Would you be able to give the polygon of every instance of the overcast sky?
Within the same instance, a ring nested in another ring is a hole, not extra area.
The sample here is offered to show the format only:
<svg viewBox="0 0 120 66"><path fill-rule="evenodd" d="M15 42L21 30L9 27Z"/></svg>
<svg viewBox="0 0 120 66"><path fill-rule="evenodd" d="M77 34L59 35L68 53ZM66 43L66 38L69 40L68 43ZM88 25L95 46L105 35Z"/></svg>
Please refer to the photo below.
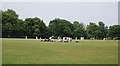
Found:
<svg viewBox="0 0 120 66"><path fill-rule="evenodd" d="M28 17L38 17L43 20L46 25L48 25L50 20L53 20L55 18L60 18L68 20L73 23L74 21L78 21L83 23L86 24L87 24L92 21L93 22L98 23L99 21L103 21L105 24L109 26L112 25L118 24L118 3L116 2L3 2L2 5L2 10L11 9L15 10L18 15L19 13L19 18L24 19Z"/></svg>
<svg viewBox="0 0 120 66"><path fill-rule="evenodd" d="M3 2L119 2L119 0L0 0Z"/></svg>

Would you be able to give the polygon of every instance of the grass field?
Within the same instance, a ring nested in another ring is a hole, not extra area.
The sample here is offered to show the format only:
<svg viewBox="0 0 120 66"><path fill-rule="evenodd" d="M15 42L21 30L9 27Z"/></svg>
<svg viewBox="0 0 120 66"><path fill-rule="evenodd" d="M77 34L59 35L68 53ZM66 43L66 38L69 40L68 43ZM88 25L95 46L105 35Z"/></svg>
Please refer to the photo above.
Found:
<svg viewBox="0 0 120 66"><path fill-rule="evenodd" d="M67 43L59 42L42 42L38 40L33 40L15 39L9 39L3 38L5 39L2 39L3 57L2 56L3 60L2 59L3 64L118 64L118 41L112 40L105 40L107 41L101 40L86 40L78 42L79 43L73 42L65 42Z"/></svg>

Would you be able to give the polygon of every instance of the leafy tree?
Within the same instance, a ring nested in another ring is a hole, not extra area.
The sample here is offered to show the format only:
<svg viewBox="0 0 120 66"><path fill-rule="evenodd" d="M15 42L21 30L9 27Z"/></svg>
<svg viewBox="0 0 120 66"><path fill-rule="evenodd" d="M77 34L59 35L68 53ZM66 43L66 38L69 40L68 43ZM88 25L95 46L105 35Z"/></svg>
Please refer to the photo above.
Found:
<svg viewBox="0 0 120 66"><path fill-rule="evenodd" d="M2 10L0 10L0 37L2 37Z"/></svg>
<svg viewBox="0 0 120 66"><path fill-rule="evenodd" d="M24 37L25 36L24 33L24 24L23 26L24 21L22 19L18 19L18 20L14 27L15 27L13 32L14 36L19 37Z"/></svg>
<svg viewBox="0 0 120 66"><path fill-rule="evenodd" d="M90 22L88 26L87 24L86 30L87 28L88 38L97 38L98 32L99 32L98 29L98 25L97 25L94 23Z"/></svg>
<svg viewBox="0 0 120 66"><path fill-rule="evenodd" d="M54 20L50 21L49 26L49 30L51 37L52 35L55 36L72 36L73 26L69 21L63 19L55 18Z"/></svg>
<svg viewBox="0 0 120 66"><path fill-rule="evenodd" d="M74 21L73 26L74 27L73 34L74 38L77 37L86 37L87 35L85 28L83 24L78 22L79 21Z"/></svg>
<svg viewBox="0 0 120 66"><path fill-rule="evenodd" d="M89 25L87 25L86 29L84 25L84 24L77 22L79 21L74 21L74 23L72 24L68 21L63 19L57 18L54 19L50 21L49 25L47 27L44 23L43 20L40 19L36 17L32 18L27 18L23 21L22 19L19 19L19 17L14 10L10 9L9 9L5 11L0 10L0 36L2 32L2 36L5 37L22 37L26 36L31 37L36 37L34 36L42 37L59 36L77 37L80 37L102 39L106 37L109 37L114 38L119 37L120 39L120 25L114 25L109 27L109 30L108 28L104 23L100 21L97 26L95 23L90 22Z"/></svg>
<svg viewBox="0 0 120 66"><path fill-rule="evenodd" d="M118 37L120 38L120 25L112 25L114 26L110 26L109 29L109 36L113 38Z"/></svg>
<svg viewBox="0 0 120 66"><path fill-rule="evenodd" d="M29 37L35 37L36 36L41 37L45 37L46 27L42 19L41 21L40 19L36 17L34 18L26 18L24 22L24 27L25 25L24 29L25 27L25 35L27 35Z"/></svg>
<svg viewBox="0 0 120 66"><path fill-rule="evenodd" d="M98 33L97 37L98 39L102 39L106 37L106 32L107 28L106 28L104 23L100 21L98 24L99 24L98 27Z"/></svg>
<svg viewBox="0 0 120 66"><path fill-rule="evenodd" d="M18 16L14 10L9 9L6 11L2 12L2 27L3 37L14 37L15 35L14 34L15 32L13 31L16 31L16 27L15 27L18 21Z"/></svg>

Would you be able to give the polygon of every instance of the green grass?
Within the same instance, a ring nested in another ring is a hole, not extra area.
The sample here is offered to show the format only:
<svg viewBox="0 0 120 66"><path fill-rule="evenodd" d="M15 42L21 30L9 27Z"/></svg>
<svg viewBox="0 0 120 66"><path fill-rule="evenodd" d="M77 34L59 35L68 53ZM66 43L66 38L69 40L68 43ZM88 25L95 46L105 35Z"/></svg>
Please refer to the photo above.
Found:
<svg viewBox="0 0 120 66"><path fill-rule="evenodd" d="M101 40L87 40L81 41L77 43L73 42L65 42L67 43L59 42L42 42L38 40L32 40L14 39L2 39L2 44L3 52L2 56L3 60L2 59L3 64L118 64L118 41L112 40L105 40L107 41Z"/></svg>

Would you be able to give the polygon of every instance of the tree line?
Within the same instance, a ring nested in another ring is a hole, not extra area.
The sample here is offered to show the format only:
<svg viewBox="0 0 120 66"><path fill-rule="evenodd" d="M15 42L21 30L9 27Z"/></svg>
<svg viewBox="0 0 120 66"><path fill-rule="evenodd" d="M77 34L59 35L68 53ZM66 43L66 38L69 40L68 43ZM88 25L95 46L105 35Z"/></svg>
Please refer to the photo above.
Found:
<svg viewBox="0 0 120 66"><path fill-rule="evenodd" d="M120 25L114 25L107 27L109 26L105 26L105 24L101 21L98 22L98 26L96 23L92 22L90 22L86 27L84 24L77 21L75 21L72 23L69 21L64 19L56 18L50 21L48 26L45 25L44 21L37 17L29 18L24 19L26 20L19 19L19 15L18 14L17 15L15 11L11 9L7 9L6 11L1 10L0 13L2 13L2 19L1 18L0 20L2 20L2 24L1 23L0 26L2 25L2 36L3 38L6 37L14 37L19 38L27 36L31 38L33 38L37 36L39 37L46 38L52 36L58 36L56 37L61 36L62 38L62 36L75 38L76 37L80 38L81 37L85 37L87 39L93 38L98 39L108 38L112 39L115 38L119 38L120 36Z"/></svg>

